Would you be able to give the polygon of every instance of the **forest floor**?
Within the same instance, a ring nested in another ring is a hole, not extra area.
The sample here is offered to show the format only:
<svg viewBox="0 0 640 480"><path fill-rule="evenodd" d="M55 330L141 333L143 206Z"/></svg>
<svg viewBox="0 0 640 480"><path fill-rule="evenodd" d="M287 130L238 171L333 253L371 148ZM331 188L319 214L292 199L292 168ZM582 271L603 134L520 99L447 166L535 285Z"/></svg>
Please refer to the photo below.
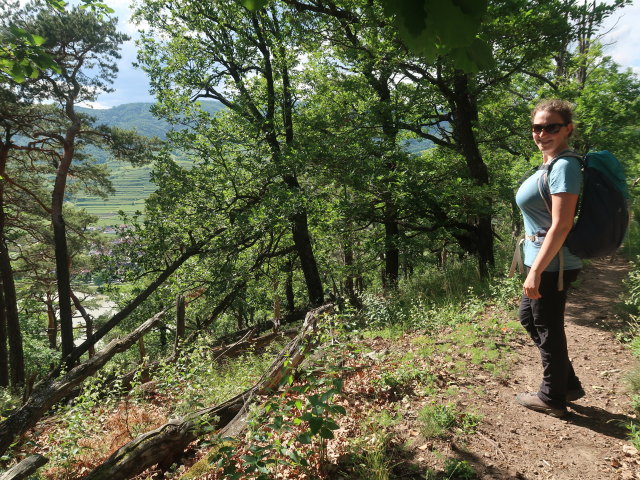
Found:
<svg viewBox="0 0 640 480"><path fill-rule="evenodd" d="M570 356L587 394L585 397L569 405L569 417L558 419L523 408L514 402L515 394L524 391L536 391L542 375L538 351L525 336L519 337L516 348L516 360L505 383L494 382L486 390L486 395L476 399L477 410L483 418L478 435L470 437L466 450L482 479L544 479L565 480L640 479L640 457L628 440L628 425L634 417L630 402L626 379L635 362L628 348L619 341L617 336L625 327L616 313L622 290L622 282L628 272L629 264L621 260L611 262L595 261L582 272L578 285L570 294L566 311L566 329Z"/></svg>
<svg viewBox="0 0 640 480"><path fill-rule="evenodd" d="M558 419L526 409L515 402L517 392L536 391L542 375L538 352L516 319L517 293L500 289L489 303L473 295L463 305L438 308L415 304L415 318L424 323L410 332L392 328L360 332L346 340L331 325L325 338L332 338L313 357L292 388L275 396L259 399L272 405L269 409L256 407L254 411L273 418L261 423L255 420L248 434L239 435L229 448L194 441L182 466L175 471L163 473L151 468L136 479L201 479L258 478L247 467L247 459L275 460L275 445L292 445L299 453L292 462L281 455L267 478L280 479L380 480L385 479L431 480L514 480L640 480L640 455L629 440L629 425L636 419L626 378L637 364L625 337L638 333L637 324L631 333L621 307L624 280L630 269L630 263L618 258L614 262L594 261L583 271L569 297L566 312L566 329L570 355L587 396L569 405L569 416ZM104 452L96 445L65 466L53 465L42 474L45 479L80 479L117 445ZM128 404L113 409L112 417L125 416L128 435L134 407L147 413L162 409L145 428L162 425L167 403L161 395L154 403ZM314 436L310 443L297 441L320 417L307 421L320 403L327 407L320 416L333 431L334 438L325 443ZM44 455L59 435L52 420L38 436ZM240 466L235 477L216 469L217 460ZM99 431L101 445L107 443L104 431ZM273 415L284 411L279 423ZM226 461L218 452L227 449ZM301 465L300 458L307 460L308 466ZM108 438L119 438L112 431Z"/></svg>
<svg viewBox="0 0 640 480"><path fill-rule="evenodd" d="M342 393L334 399L348 414L335 419L339 427L327 446L324 472L305 474L298 468L281 468L272 478L379 479L522 479L569 480L640 479L640 453L630 444L628 425L636 419L626 378L636 364L630 348L620 340L629 329L620 315L624 280L631 265L622 259L611 261L593 261L582 273L567 302L566 327L570 356L586 392L585 397L569 405L569 415L562 420L526 409L515 402L516 393L537 390L541 377L540 355L516 320L515 310L505 311L501 306L484 305L475 310L467 324L453 322L435 335L405 333L386 335L382 332L362 339L341 353L342 366L347 368ZM190 478L220 479L225 477L210 472ZM240 443L235 457L249 452ZM318 455L312 450L307 453L311 464Z"/></svg>

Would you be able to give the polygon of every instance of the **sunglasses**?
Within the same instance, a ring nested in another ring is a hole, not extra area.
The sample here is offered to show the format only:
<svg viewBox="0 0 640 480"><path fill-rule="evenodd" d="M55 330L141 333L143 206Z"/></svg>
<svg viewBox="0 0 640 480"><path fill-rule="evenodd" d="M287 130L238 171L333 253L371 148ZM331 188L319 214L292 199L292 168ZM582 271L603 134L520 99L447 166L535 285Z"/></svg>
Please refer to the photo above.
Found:
<svg viewBox="0 0 640 480"><path fill-rule="evenodd" d="M537 134L539 134L543 131L548 134L555 134L559 132L561 128L567 126L567 123L552 123L547 125L533 124L532 127L532 131Z"/></svg>

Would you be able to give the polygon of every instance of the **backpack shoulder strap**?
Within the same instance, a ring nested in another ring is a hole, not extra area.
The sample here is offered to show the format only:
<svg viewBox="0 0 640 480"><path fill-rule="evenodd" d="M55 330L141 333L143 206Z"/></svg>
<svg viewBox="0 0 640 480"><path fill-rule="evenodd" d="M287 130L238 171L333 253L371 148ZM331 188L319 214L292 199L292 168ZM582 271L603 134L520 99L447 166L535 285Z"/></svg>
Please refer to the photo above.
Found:
<svg viewBox="0 0 640 480"><path fill-rule="evenodd" d="M547 163L538 168L545 170L545 171L540 177L538 181L538 189L548 211L551 215L551 198L549 182L549 176L552 168L556 161L560 158L572 157L578 159L583 170L585 166L585 157L572 150L566 149Z"/></svg>
<svg viewBox="0 0 640 480"><path fill-rule="evenodd" d="M568 149L556 156L548 163L547 174L548 174L558 159L563 158L569 157L576 158L584 169L586 156L580 154L572 150Z"/></svg>

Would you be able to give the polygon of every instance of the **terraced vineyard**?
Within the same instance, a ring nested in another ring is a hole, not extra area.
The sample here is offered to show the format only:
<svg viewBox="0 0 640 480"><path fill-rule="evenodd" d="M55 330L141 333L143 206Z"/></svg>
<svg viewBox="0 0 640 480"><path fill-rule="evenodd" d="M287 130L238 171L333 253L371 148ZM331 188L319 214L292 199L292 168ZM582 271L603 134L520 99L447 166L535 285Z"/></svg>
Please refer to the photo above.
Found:
<svg viewBox="0 0 640 480"><path fill-rule="evenodd" d="M88 212L99 217L98 226L104 226L117 225L120 221L118 212L123 211L129 215L139 211L143 211L146 198L155 190L155 186L150 181L151 166L133 167L122 162L111 161L104 152L97 151L93 154L98 163L106 163L111 173L111 179L116 192L106 200L96 196L75 196L69 199L76 205L85 208ZM169 124L154 117L150 112L151 103L133 103L121 105L107 110L95 110L83 108L77 109L82 112L94 116L97 124L104 124L129 129L133 129L146 136L164 138L170 128ZM211 113L215 113L222 108L219 103L207 102L205 109Z"/></svg>
<svg viewBox="0 0 640 480"><path fill-rule="evenodd" d="M118 212L123 211L129 215L139 211L143 211L145 199L155 190L155 186L149 181L150 167L133 167L119 163L107 162L112 173L111 179L116 190L115 194L104 200L96 196L79 196L72 199L74 204L83 208L99 218L98 225L104 226L120 224Z"/></svg>
<svg viewBox="0 0 640 480"><path fill-rule="evenodd" d="M150 181L151 166L133 167L122 162L111 161L106 153L98 150L93 153L98 163L106 163L110 171L115 193L106 200L96 196L75 196L69 199L76 205L85 208L88 212L98 217L98 225L103 227L120 224L119 212L123 210L128 216L144 209L144 202L156 188ZM146 136L164 138L170 129L171 125L154 117L150 112L151 103L129 103L105 110L96 110L84 108L78 108L81 112L94 116L97 124L103 124L128 129L133 129ZM415 154L432 146L430 141L414 139L405 140L404 147L409 153ZM223 108L221 104L216 102L206 102L202 104L209 113L215 113ZM185 160L184 165L190 164Z"/></svg>

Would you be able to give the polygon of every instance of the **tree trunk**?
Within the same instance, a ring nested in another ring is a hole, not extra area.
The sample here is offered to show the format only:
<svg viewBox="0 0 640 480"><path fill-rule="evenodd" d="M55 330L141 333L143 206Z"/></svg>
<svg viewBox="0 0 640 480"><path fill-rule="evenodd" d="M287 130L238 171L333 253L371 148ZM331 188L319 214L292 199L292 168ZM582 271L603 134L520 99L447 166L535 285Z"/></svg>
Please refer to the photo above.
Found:
<svg viewBox="0 0 640 480"><path fill-rule="evenodd" d="M15 411L0 423L0 456L11 446L16 437L23 434L35 425L40 418L53 406L68 395L76 388L83 383L85 379L99 371L110 359L118 353L124 352L155 325L159 322L165 312L160 312L142 324L132 333L121 339L112 341L100 352L92 358L76 366L64 375L57 379L53 373L36 385L31 395L24 405Z"/></svg>
<svg viewBox="0 0 640 480"><path fill-rule="evenodd" d="M141 435L119 449L87 476L85 480L127 479L137 475L155 464L160 464L160 468L167 469L181 456L188 444L195 440L202 434L201 427L207 425L228 432L229 428L243 422L248 408L255 397L276 390L279 386L281 379L297 368L314 344L312 334L321 315L330 311L332 307L328 305L309 312L297 337L282 350L269 369L253 387L220 405L200 410L182 419L173 420L154 430Z"/></svg>
<svg viewBox="0 0 640 480"><path fill-rule="evenodd" d="M53 225L56 263L56 280L58 291L59 312L60 318L61 348L63 358L73 352L74 346L73 321L72 315L69 261L65 223L60 209L60 213L53 215L52 221Z"/></svg>
<svg viewBox="0 0 640 480"><path fill-rule="evenodd" d="M52 195L51 208L51 218L53 230L55 259L56 263L56 281L58 295L62 358L68 357L74 348L73 322L71 304L70 269L70 263L66 235L66 227L63 215L63 205L68 173L75 153L75 138L80 127L79 119L70 117L72 122L67 131L63 145L63 153L60 159L56 174ZM69 357L67 367L72 367L74 359ZM72 105L68 100L67 106Z"/></svg>
<svg viewBox="0 0 640 480"><path fill-rule="evenodd" d="M473 124L478 118L478 111L469 88L469 75L457 71L454 78L453 104L454 108L454 131L457 142L465 159L470 174L478 186L488 185L489 181L488 169L482 158L473 129ZM474 230L474 241L476 249L480 274L483 278L487 276L490 268L494 267L492 216L492 199L486 194L481 211L477 212L477 220Z"/></svg>
<svg viewBox="0 0 640 480"><path fill-rule="evenodd" d="M13 273L9 251L6 242L6 220L4 191L5 187L5 173L9 150L9 143L3 143L0 149L0 282L3 289L4 299L4 312L6 324L6 333L9 347L10 375L11 384L16 391L24 384L25 376L24 356L21 331L19 320L16 292Z"/></svg>
<svg viewBox="0 0 640 480"><path fill-rule="evenodd" d="M277 279L278 278L274 279L272 284L273 290L273 329L274 333L277 333L280 327L281 315L281 299L278 290L279 284Z"/></svg>
<svg viewBox="0 0 640 480"><path fill-rule="evenodd" d="M282 164L282 153L281 144L276 130L275 105L278 100L276 94L276 75L281 76L282 118L284 125L284 141L286 145L292 146L294 141L294 131L292 110L294 103L291 88L288 65L285 60L288 54L282 44L278 49L281 61L276 63L277 72L274 72L273 57L274 50L266 43L261 26L255 17L254 26L256 30L258 47L262 54L264 62L264 78L266 82L267 93L265 119L265 138L270 147L273 161L281 166L285 172L282 178L287 187L297 195L301 193L301 188L295 173ZM301 206L295 206L296 210L290 217L294 244L300 260L308 292L310 306L320 306L324 300L322 283L315 258L308 226L308 216L306 208ZM282 38L282 33L277 16L273 15L271 19L277 37Z"/></svg>
<svg viewBox="0 0 640 480"><path fill-rule="evenodd" d="M47 334L49 346L50 349L55 350L57 347L57 342L58 324L57 320L53 306L53 301L47 293L47 299L46 303L48 320Z"/></svg>
<svg viewBox="0 0 640 480"><path fill-rule="evenodd" d="M7 331L6 314L2 284L0 281L0 387L9 387L9 363L7 343Z"/></svg>
<svg viewBox="0 0 640 480"><path fill-rule="evenodd" d="M385 204L385 219L384 223L385 235L385 288L393 290L397 288L399 273L399 250L398 246L399 230L395 208L391 202Z"/></svg>
<svg viewBox="0 0 640 480"><path fill-rule="evenodd" d="M141 364L144 364L146 356L146 349L144 341L144 337L140 337L138 340L138 344L139 360Z"/></svg>
<svg viewBox="0 0 640 480"><path fill-rule="evenodd" d="M322 284L312 247L311 240L308 228L308 220L306 210L302 209L292 216L292 231L294 243L299 257L307 288L310 304L313 306L319 306L324 300L324 296Z"/></svg>
<svg viewBox="0 0 640 480"><path fill-rule="evenodd" d="M93 333L93 318L88 313L81 303L77 296L71 290L71 298L75 307L80 313L83 318L85 322L85 330L87 339L92 337ZM95 355L95 345L91 345L89 349L89 358Z"/></svg>
<svg viewBox="0 0 640 480"><path fill-rule="evenodd" d="M295 311L295 296L293 286L293 278L294 260L290 258L287 263L287 268L285 284L286 311L288 315Z"/></svg>
<svg viewBox="0 0 640 480"><path fill-rule="evenodd" d="M354 257L353 248L350 241L347 241L343 247L343 259L346 270L346 275L344 281L344 288L350 304L355 308L359 309L363 306L356 291L355 278L353 269L354 267Z"/></svg>
<svg viewBox="0 0 640 480"><path fill-rule="evenodd" d="M23 350L22 337L18 313L16 292L11 263L8 249L1 231L2 227L3 208L0 205L0 275L2 278L2 284L4 296L4 310L6 318L7 335L9 347L10 369L11 385L16 391L24 384L25 378L24 354Z"/></svg>
<svg viewBox="0 0 640 480"><path fill-rule="evenodd" d="M183 295L178 295L176 301L176 331L174 347L174 355L176 355L180 347L184 340L185 332L185 318L186 314L185 307L185 299Z"/></svg>

